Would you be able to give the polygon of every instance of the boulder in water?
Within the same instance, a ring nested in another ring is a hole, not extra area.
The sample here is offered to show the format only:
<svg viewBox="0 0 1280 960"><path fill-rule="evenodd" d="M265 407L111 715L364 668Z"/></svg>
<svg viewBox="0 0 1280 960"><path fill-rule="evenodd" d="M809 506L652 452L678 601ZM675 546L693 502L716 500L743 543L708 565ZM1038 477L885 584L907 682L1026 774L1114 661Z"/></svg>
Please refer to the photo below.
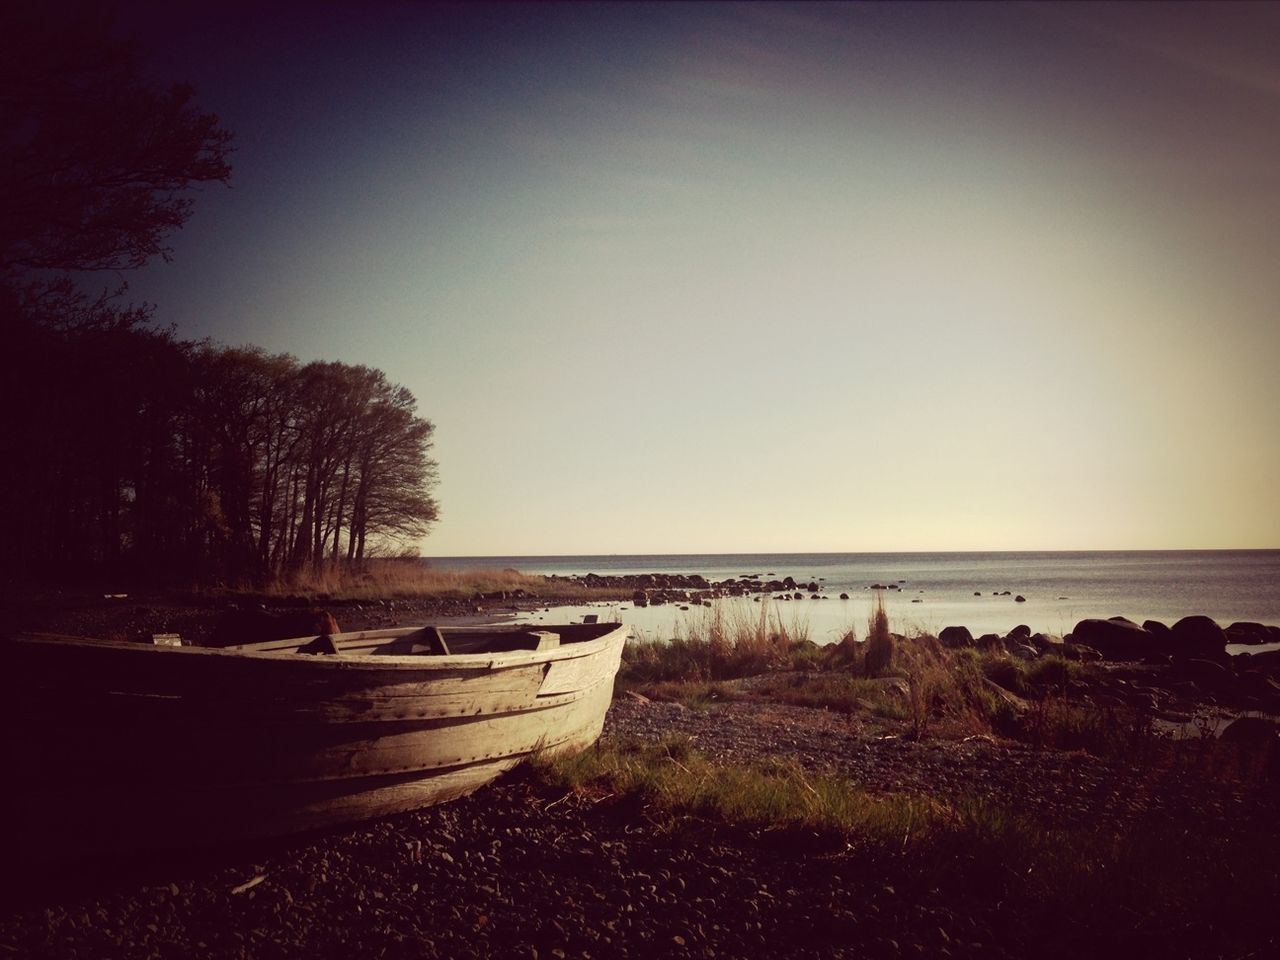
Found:
<svg viewBox="0 0 1280 960"><path fill-rule="evenodd" d="M1195 658L1217 659L1223 655L1227 641L1226 634L1216 622L1205 616L1192 616L1183 618L1173 625L1171 632L1172 654Z"/></svg>
<svg viewBox="0 0 1280 960"><path fill-rule="evenodd" d="M1267 643L1270 639L1267 627L1260 623L1252 622L1234 622L1224 630L1228 642L1247 645Z"/></svg>

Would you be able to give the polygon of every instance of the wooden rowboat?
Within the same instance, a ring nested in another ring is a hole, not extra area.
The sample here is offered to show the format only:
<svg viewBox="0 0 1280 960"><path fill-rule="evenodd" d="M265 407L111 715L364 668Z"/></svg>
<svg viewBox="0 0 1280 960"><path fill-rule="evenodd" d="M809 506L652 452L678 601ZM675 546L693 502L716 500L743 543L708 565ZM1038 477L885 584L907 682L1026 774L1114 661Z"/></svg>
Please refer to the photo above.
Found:
<svg viewBox="0 0 1280 960"><path fill-rule="evenodd" d="M97 640L27 636L6 643L0 695L7 750L7 825L16 828L11 849L28 861L129 850L188 846L295 832L413 809L467 794L530 756L578 751L595 742L601 731L628 630L612 623L546 627L393 629L333 636L336 656L299 653L310 638L217 649L123 644Z"/></svg>

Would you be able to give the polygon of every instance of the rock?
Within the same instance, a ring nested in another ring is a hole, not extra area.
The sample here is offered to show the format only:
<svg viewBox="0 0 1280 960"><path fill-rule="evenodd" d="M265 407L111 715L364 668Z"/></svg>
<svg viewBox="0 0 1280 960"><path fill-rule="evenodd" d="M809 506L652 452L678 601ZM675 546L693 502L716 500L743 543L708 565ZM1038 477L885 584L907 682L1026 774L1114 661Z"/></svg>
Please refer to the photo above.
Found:
<svg viewBox="0 0 1280 960"><path fill-rule="evenodd" d="M632 600L635 607L642 608L648 607L649 597L646 591L642 590L637 590L633 593Z"/></svg>
<svg viewBox="0 0 1280 960"><path fill-rule="evenodd" d="M1277 743L1280 738L1280 727L1274 722L1262 717L1238 717L1224 729L1220 739L1225 742L1243 744L1253 746L1263 746Z"/></svg>
<svg viewBox="0 0 1280 960"><path fill-rule="evenodd" d="M1237 682L1233 673L1219 663L1200 659L1191 658L1177 662L1175 668L1178 675L1194 682L1199 689L1213 693L1230 692L1236 688Z"/></svg>
<svg viewBox="0 0 1280 960"><path fill-rule="evenodd" d="M1103 659L1103 655L1093 647L1082 643L1066 642L1062 649L1062 654L1065 659L1084 662L1097 661Z"/></svg>
<svg viewBox="0 0 1280 960"><path fill-rule="evenodd" d="M982 595L980 591L976 591L972 594L975 596L980 596Z"/></svg>
<svg viewBox="0 0 1280 960"><path fill-rule="evenodd" d="M1039 658L1039 651L1035 648L1026 644L1014 644L1009 647L1011 655L1026 661L1035 660Z"/></svg>
<svg viewBox="0 0 1280 960"><path fill-rule="evenodd" d="M992 633L981 635L974 643L978 648L989 651L1000 652L1005 650L1005 645L1003 640L999 635Z"/></svg>
<svg viewBox="0 0 1280 960"><path fill-rule="evenodd" d="M1268 628L1261 623L1251 622L1235 622L1226 628L1224 632L1229 642L1248 645L1265 643L1269 641Z"/></svg>
<svg viewBox="0 0 1280 960"><path fill-rule="evenodd" d="M1014 601L1019 603L1026 602L1026 598L1021 595L1016 595Z"/></svg>
<svg viewBox="0 0 1280 960"><path fill-rule="evenodd" d="M1029 626L1025 624L1020 624L1011 629L1007 635L1007 639L1019 640L1031 637L1031 630Z"/></svg>
<svg viewBox="0 0 1280 960"><path fill-rule="evenodd" d="M1065 643L1062 637L1056 635L1041 633L1036 633L1029 638L1030 645L1034 647L1042 654L1063 655L1063 650Z"/></svg>
<svg viewBox="0 0 1280 960"><path fill-rule="evenodd" d="M881 689L893 694L904 698L908 696L910 692L910 687L908 681L902 677L881 677L879 678L873 678L872 682Z"/></svg>
<svg viewBox="0 0 1280 960"><path fill-rule="evenodd" d="M974 643L974 638L966 626L948 626L941 631L938 638L944 646L955 648L962 647L972 647Z"/></svg>
<svg viewBox="0 0 1280 960"><path fill-rule="evenodd" d="M1265 703L1280 699L1280 682L1262 672L1254 670L1247 670L1239 673L1237 678L1239 682L1241 692L1248 696L1254 697Z"/></svg>
<svg viewBox="0 0 1280 960"><path fill-rule="evenodd" d="M1160 647L1165 648L1171 646L1171 630L1167 625L1160 621L1150 620L1145 620L1142 625L1155 639Z"/></svg>
<svg viewBox="0 0 1280 960"><path fill-rule="evenodd" d="M1280 676L1280 650L1252 654L1244 653L1234 658L1236 662L1251 670L1261 671L1274 676Z"/></svg>
<svg viewBox="0 0 1280 960"><path fill-rule="evenodd" d="M815 582L812 581L807 584L807 590L811 593L815 593L819 590L819 585Z"/></svg>
<svg viewBox="0 0 1280 960"><path fill-rule="evenodd" d="M1107 660L1139 660L1154 650L1154 637L1143 628L1123 618L1106 619L1086 619L1079 622L1071 632L1069 645L1084 645L1092 648Z"/></svg>
<svg viewBox="0 0 1280 960"><path fill-rule="evenodd" d="M986 688L996 695L996 697L1019 714L1025 712L1028 706L1028 701L1014 693L1001 686L992 679L984 677L983 682Z"/></svg>
<svg viewBox="0 0 1280 960"><path fill-rule="evenodd" d="M848 600L850 596L846 593L841 593L838 597L842 600Z"/></svg>
<svg viewBox="0 0 1280 960"><path fill-rule="evenodd" d="M1224 653L1227 640L1225 633L1212 619L1204 616L1192 616L1183 618L1173 625L1171 633L1172 654L1197 658L1216 659Z"/></svg>

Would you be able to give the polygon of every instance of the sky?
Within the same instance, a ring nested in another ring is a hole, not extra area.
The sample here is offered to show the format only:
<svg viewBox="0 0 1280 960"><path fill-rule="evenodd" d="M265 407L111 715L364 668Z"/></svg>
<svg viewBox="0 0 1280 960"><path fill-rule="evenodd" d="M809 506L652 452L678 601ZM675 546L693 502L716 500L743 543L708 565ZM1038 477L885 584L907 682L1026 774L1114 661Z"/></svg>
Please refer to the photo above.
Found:
<svg viewBox="0 0 1280 960"><path fill-rule="evenodd" d="M199 104L236 133L232 186L204 187L167 263L157 262L128 277L132 293L185 336L378 367L412 390L435 430L441 516L421 550L433 556L619 553L1280 547L1280 6L1269 4L726 4L463 6L333 3L255 8L221 5L175 17L170 7L125 3L120 29L137 36L156 80L193 82Z"/></svg>

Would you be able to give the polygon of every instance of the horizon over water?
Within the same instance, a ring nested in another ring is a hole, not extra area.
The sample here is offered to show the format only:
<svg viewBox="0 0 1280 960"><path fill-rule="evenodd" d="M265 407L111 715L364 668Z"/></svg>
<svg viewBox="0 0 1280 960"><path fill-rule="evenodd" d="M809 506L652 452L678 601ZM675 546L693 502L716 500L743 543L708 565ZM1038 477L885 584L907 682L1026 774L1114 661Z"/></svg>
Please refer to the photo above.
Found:
<svg viewBox="0 0 1280 960"><path fill-rule="evenodd" d="M920 629L935 633L951 624L966 625L973 633L1004 632L1023 622L1034 630L1065 635L1081 618L1118 616L1173 622L1187 615L1204 614L1225 626L1234 621L1255 621L1280 626L1280 549L1239 550L1039 551L579 555L547 556L423 557L425 563L443 569L513 568L525 573L561 575L700 574L714 581L749 575L771 580L791 576L802 585L816 580L825 599L781 602L771 605L785 622L805 621L817 643L832 641L850 626L862 635L876 594L881 592L895 629ZM566 617L607 609L645 634L673 635L699 608L684 612L671 605L638 609L625 602L553 608L553 614ZM901 590L870 591L871 583L898 583ZM751 600L724 600L727 604L760 607ZM851 596L846 602L837 598L843 591ZM519 619L538 620L537 612ZM993 596L1007 589L1011 596Z"/></svg>

